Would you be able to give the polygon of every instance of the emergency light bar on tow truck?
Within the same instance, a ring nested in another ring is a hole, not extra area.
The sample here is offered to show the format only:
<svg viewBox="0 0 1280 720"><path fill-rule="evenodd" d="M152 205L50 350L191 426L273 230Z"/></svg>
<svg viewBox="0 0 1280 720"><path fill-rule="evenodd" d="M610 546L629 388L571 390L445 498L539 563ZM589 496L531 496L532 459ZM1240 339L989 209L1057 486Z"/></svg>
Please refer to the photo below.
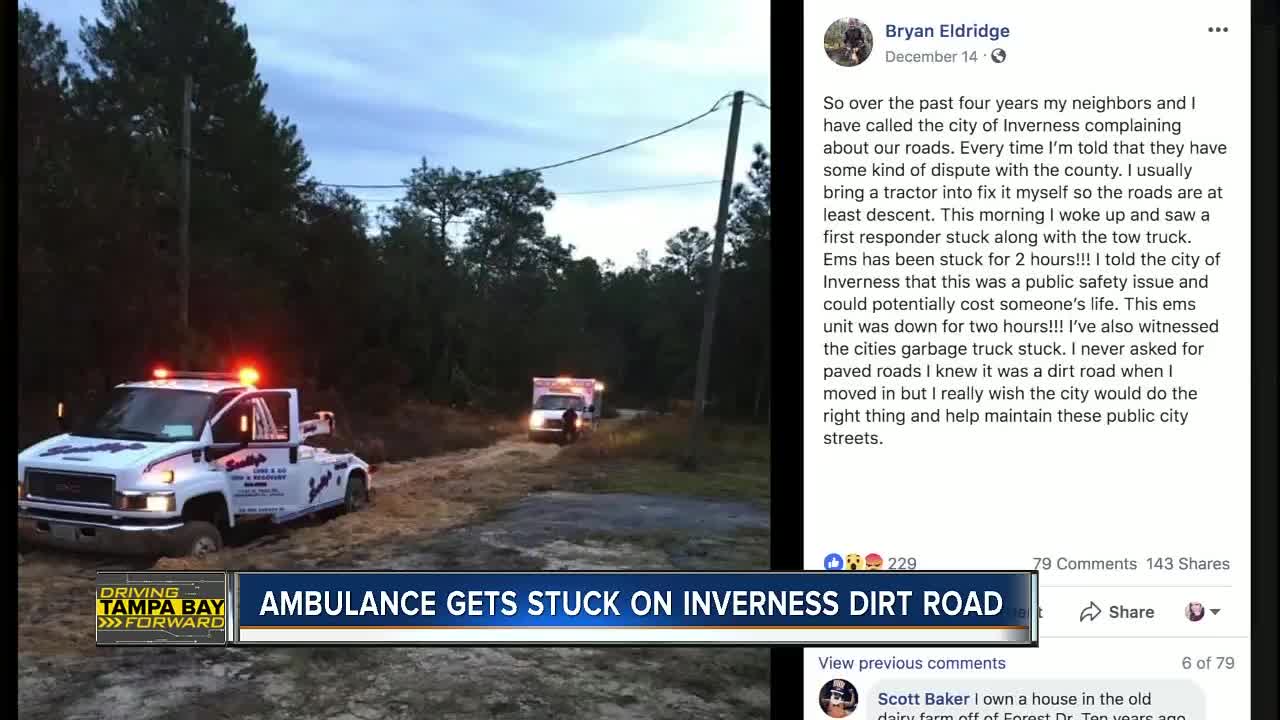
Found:
<svg viewBox="0 0 1280 720"><path fill-rule="evenodd" d="M235 373L205 372L173 371L163 367L158 367L153 370L153 378L157 380L180 379L191 379L237 381L246 386L251 387L256 386L260 378L258 371L251 367L246 367Z"/></svg>
<svg viewBox="0 0 1280 720"><path fill-rule="evenodd" d="M334 414L326 411L302 421L297 389L259 389L259 373L251 366L236 373L184 372L160 367L153 371L151 380L119 384L109 393L103 408L73 427L63 402L58 404L58 416L65 432L31 446L18 454L18 510L20 535L35 542L73 548L180 556L201 555L221 549L223 531L257 518L279 523L331 509L358 510L372 493L373 468L357 456L304 444L309 437L335 433Z"/></svg>

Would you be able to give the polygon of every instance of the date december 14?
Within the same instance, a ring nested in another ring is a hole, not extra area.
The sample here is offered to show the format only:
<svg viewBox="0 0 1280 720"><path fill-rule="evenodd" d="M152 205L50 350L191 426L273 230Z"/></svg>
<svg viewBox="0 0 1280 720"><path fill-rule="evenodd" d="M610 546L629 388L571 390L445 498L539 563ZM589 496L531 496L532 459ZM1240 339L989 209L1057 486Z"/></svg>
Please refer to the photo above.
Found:
<svg viewBox="0 0 1280 720"><path fill-rule="evenodd" d="M1038 571L1086 571L1090 572L1109 571L1135 572L1142 569L1160 572L1223 572L1231 570L1231 560L1190 556L1153 556L1140 559L1130 558L1113 558L1099 559L1062 556L1040 556L1033 558L1033 568Z"/></svg>
<svg viewBox="0 0 1280 720"><path fill-rule="evenodd" d="M885 52L885 61L892 63L909 63L930 64L990 62L989 51L979 52L975 50L955 51L944 51L938 50L905 52L890 50Z"/></svg>

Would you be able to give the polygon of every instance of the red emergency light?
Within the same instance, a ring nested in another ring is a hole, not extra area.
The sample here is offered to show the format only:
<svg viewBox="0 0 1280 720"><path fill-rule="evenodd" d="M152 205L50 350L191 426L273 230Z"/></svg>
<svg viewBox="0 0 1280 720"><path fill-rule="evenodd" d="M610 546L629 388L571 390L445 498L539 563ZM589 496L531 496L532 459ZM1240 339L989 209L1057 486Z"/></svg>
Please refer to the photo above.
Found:
<svg viewBox="0 0 1280 720"><path fill-rule="evenodd" d="M256 386L260 379L260 374L257 369L251 366L243 366L236 373L220 372L201 372L173 371L164 367L156 367L151 374L155 380L190 379L238 381L242 384L250 386Z"/></svg>

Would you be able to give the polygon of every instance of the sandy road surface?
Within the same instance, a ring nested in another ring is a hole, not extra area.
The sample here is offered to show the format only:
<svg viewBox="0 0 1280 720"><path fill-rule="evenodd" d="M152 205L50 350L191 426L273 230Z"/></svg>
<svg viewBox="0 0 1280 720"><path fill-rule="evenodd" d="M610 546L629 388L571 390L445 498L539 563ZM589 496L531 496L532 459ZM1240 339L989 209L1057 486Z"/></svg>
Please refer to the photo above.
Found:
<svg viewBox="0 0 1280 720"><path fill-rule="evenodd" d="M176 718L495 718L718 718L730 713L762 718L768 711L768 650L677 648L331 648L121 649L92 647L93 570L198 567L257 568L680 569L745 568L767 556L767 516L758 508L689 498L571 493L572 479L555 460L560 447L511 438L486 448L381 466L373 504L360 513L288 527L247 539L203 563L169 559L153 562L38 550L28 553L18 568L19 718L149 720ZM496 697L491 691L495 683L506 690ZM722 698L727 681L733 698Z"/></svg>

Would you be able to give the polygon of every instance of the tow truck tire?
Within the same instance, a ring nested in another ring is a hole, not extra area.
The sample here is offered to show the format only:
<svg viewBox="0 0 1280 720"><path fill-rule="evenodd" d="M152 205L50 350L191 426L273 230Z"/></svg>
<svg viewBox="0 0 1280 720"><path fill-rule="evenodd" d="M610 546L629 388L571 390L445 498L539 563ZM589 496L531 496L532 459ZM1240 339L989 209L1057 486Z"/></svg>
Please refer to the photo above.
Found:
<svg viewBox="0 0 1280 720"><path fill-rule="evenodd" d="M188 521L178 533L175 550L175 557L188 557L199 559L218 552L223 548L223 541L221 533L217 527L212 523L204 521Z"/></svg>
<svg viewBox="0 0 1280 720"><path fill-rule="evenodd" d="M364 477L354 477L348 479L344 508L344 512L349 513L356 512L363 508L368 501L368 494L366 488Z"/></svg>

